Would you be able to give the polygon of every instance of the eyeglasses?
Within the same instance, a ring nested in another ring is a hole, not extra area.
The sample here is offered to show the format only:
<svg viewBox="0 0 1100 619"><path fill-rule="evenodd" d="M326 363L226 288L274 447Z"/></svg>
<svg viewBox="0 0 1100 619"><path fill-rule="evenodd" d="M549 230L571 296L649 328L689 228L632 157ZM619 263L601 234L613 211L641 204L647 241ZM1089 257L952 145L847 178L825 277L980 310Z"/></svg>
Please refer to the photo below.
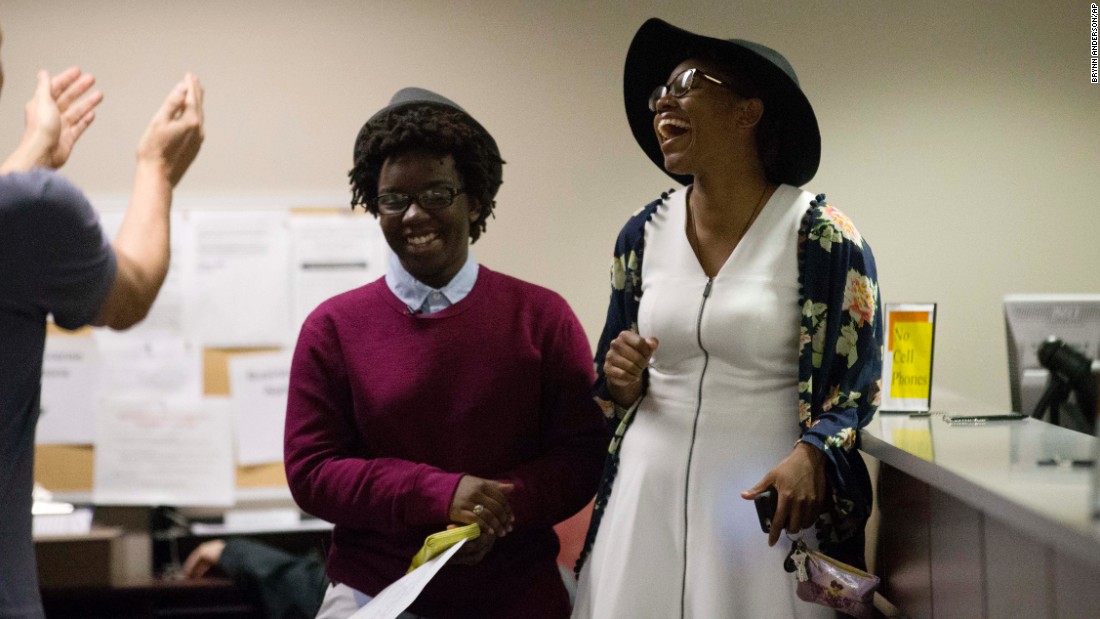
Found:
<svg viewBox="0 0 1100 619"><path fill-rule="evenodd" d="M414 200L424 210L440 210L451 206L458 195L464 193L464 189L455 189L447 187L440 187L426 190L415 195L402 193L383 193L370 201L382 215L398 215L405 212Z"/></svg>
<svg viewBox="0 0 1100 619"><path fill-rule="evenodd" d="M690 68L676 75L670 83L657 86L649 97L649 109L656 113L659 100L669 94L677 98L684 97L695 85L695 77L699 76L715 84L729 88L728 84L696 68Z"/></svg>

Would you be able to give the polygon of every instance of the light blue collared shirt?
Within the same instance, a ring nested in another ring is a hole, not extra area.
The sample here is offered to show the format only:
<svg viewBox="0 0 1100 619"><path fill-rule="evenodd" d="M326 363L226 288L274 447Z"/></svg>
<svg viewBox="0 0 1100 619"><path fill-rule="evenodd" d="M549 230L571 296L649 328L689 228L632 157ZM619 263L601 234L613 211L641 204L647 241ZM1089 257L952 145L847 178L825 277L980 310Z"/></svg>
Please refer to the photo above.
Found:
<svg viewBox="0 0 1100 619"><path fill-rule="evenodd" d="M434 289L418 280L405 269L396 255L391 255L385 278L386 284L396 297L409 308L411 313L430 315L461 301L472 289L476 283L479 267L473 257L472 252L468 252L467 261L450 282L440 289Z"/></svg>

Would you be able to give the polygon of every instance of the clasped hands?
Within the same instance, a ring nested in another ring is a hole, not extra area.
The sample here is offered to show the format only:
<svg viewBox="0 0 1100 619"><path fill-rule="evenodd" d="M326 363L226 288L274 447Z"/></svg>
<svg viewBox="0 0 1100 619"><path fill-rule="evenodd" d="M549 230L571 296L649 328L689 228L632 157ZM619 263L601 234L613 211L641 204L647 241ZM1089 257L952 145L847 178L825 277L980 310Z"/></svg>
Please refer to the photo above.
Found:
<svg viewBox="0 0 1100 619"><path fill-rule="evenodd" d="M477 523L481 531L480 536L465 543L452 560L454 563L472 565L479 563L492 548L497 538L505 536L514 529L515 519L508 497L515 486L511 484L465 474L460 480L453 497L448 516L452 522L468 524ZM452 524L447 527L452 528L458 525Z"/></svg>
<svg viewBox="0 0 1100 619"><path fill-rule="evenodd" d="M775 486L778 493L778 504L769 534L768 545L773 547L784 529L791 533L811 528L823 509L827 492L824 470L824 454L814 446L800 441L790 454L750 489L741 493L743 499L752 500L769 486ZM603 369L608 391L619 406L628 407L642 395L643 377L659 344L658 338L646 337L625 329L611 343L605 358Z"/></svg>

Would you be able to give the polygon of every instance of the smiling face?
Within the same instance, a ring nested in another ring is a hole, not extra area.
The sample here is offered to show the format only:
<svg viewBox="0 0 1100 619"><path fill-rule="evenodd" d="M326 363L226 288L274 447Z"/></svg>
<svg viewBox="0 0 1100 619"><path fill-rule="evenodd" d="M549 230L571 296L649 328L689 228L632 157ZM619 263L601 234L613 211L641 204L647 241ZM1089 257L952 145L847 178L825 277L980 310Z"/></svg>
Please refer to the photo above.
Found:
<svg viewBox="0 0 1100 619"><path fill-rule="evenodd" d="M748 100L740 98L728 88L697 75L690 90L680 98L667 94L658 101L653 126L664 158L666 171L676 174L696 175L712 166L720 166L737 155L735 133L739 116ZM692 57L680 63L669 73L669 81L688 69L696 68L728 84L729 78L717 63Z"/></svg>
<svg viewBox="0 0 1100 619"><path fill-rule="evenodd" d="M381 216L380 224L388 244L406 270L418 280L433 288L441 288L451 281L467 260L471 222L477 221L480 210L466 193L457 195L451 206L433 211L425 210L415 199L403 214ZM401 193L415 195L433 188L463 189L463 183L452 155L442 155L422 150L401 151L386 158L381 168L378 184L378 193Z"/></svg>

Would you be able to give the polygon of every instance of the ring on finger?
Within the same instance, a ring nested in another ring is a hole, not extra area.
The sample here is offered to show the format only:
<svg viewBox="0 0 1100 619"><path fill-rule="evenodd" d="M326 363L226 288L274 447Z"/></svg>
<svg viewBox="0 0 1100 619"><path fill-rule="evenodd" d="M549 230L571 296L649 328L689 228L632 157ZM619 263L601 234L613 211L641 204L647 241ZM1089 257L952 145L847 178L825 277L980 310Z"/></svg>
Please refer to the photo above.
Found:
<svg viewBox="0 0 1100 619"><path fill-rule="evenodd" d="M485 509L483 505L481 504L476 504L472 510L474 514L479 516L483 513Z"/></svg>

